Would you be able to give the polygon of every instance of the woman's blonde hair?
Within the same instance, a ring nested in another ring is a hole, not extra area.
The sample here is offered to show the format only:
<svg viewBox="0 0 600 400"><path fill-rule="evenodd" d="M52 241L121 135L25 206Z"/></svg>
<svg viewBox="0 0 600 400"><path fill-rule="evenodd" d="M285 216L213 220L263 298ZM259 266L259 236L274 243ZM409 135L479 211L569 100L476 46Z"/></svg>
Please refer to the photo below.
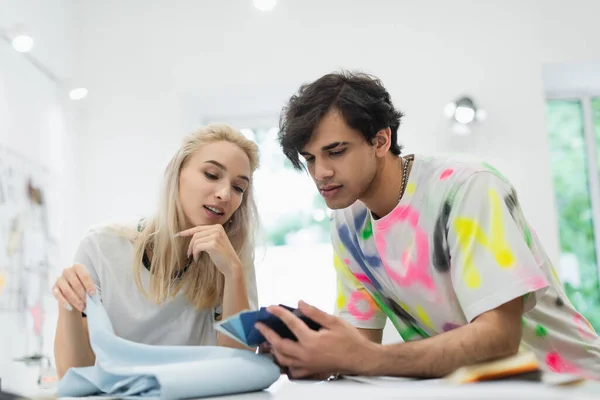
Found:
<svg viewBox="0 0 600 400"><path fill-rule="evenodd" d="M165 172L158 213L144 225L139 233L133 238L134 248L134 276L136 284L142 293L154 300L158 304L162 304L183 289L187 300L197 308L202 309L214 307L222 301L224 285L224 278L206 253L202 253L198 261L182 275L181 279L175 278L186 267L180 263L185 258L181 251L181 238L174 235L186 228L184 215L179 196L179 179L181 171L190 157L203 145L220 141L226 141L237 145L249 158L252 175L259 165L259 150L257 145L229 126L222 124L212 124L201 128L184 139L183 144L168 164ZM258 217L253 193L252 176L251 183L244 192L241 204L224 228L230 241L245 269L253 268L255 235L258 224ZM150 267L149 294L145 289L141 279L144 252L148 249L152 249Z"/></svg>

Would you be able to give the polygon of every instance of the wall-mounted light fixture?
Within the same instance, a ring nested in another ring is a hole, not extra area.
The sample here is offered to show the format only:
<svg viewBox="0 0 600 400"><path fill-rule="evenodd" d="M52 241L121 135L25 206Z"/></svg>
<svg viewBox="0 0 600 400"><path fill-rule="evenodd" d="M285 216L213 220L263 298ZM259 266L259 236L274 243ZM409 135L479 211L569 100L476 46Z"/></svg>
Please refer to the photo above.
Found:
<svg viewBox="0 0 600 400"><path fill-rule="evenodd" d="M486 117L486 113L483 109L479 108L471 97L467 96L461 96L454 101L447 104L444 109L444 115L452 121L452 128L455 134L466 135L470 133L472 125L477 122L483 121Z"/></svg>

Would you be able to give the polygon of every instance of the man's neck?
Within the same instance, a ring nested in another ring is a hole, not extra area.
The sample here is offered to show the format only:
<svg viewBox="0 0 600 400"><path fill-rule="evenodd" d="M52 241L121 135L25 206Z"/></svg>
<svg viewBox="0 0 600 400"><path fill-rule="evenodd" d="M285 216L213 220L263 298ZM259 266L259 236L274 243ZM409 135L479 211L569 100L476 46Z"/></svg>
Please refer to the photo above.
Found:
<svg viewBox="0 0 600 400"><path fill-rule="evenodd" d="M390 156L383 159L376 175L365 195L360 199L374 215L375 218L380 218L390 213L398 204L400 192L402 184L402 171L405 161L396 156Z"/></svg>

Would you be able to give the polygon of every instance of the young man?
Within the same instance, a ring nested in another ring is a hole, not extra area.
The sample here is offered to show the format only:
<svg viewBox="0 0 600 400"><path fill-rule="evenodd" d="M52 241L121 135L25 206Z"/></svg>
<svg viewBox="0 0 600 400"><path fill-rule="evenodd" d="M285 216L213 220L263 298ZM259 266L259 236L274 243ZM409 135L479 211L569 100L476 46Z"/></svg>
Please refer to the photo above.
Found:
<svg viewBox="0 0 600 400"><path fill-rule="evenodd" d="M596 332L569 301L538 238L523 216L515 190L504 176L486 163L454 157L402 156L396 137L402 114L394 108L388 93L379 80L363 74L332 73L301 87L282 112L280 141L283 151L297 169L303 168L299 156L304 158L307 169L333 213L331 230L338 281L336 316L332 316L301 302L299 310L324 326L318 332L310 330L302 321L282 308L274 307L270 310L282 319L299 338L296 342L281 338L263 325L257 325L268 341L279 363L289 368L292 377L322 376L333 373L426 377L441 377L462 366L512 355L521 350L533 350L546 370L579 374L600 380L600 343ZM391 320L403 339L403 343L381 345L382 333L387 317Z"/></svg>

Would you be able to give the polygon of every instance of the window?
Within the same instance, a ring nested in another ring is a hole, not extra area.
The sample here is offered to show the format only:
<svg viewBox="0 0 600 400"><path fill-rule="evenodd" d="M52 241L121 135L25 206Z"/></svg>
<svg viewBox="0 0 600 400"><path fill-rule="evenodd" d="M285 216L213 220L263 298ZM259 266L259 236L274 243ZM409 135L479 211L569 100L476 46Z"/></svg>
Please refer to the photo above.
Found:
<svg viewBox="0 0 600 400"><path fill-rule="evenodd" d="M547 101L547 118L553 180L558 213L561 256L558 271L567 294L573 304L590 322L600 332L600 296L598 258L600 251L600 166L598 155L600 151L600 98L588 98L552 99Z"/></svg>
<svg viewBox="0 0 600 400"><path fill-rule="evenodd" d="M323 198L319 194L311 178L306 172L294 170L291 164L284 155L277 140L278 128L264 128L240 129L244 135L258 144L260 149L261 164L254 176L254 188L262 224L261 235L256 255L256 271L260 306L280 303L296 307L298 300L303 300L327 312L333 312L335 296L335 272L333 266L333 254L330 242L328 210Z"/></svg>

